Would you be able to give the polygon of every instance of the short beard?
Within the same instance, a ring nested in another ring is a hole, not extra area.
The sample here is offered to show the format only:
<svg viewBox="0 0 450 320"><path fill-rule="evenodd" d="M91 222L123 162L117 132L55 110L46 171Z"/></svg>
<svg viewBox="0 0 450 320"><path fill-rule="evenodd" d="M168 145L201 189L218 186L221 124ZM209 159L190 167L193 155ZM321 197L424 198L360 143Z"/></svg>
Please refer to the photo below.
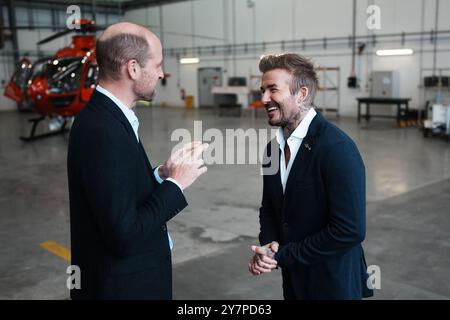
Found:
<svg viewBox="0 0 450 320"><path fill-rule="evenodd" d="M146 87L142 84L146 83L150 83L150 77L148 73L144 70L143 71L141 80L134 83L134 93L138 99L139 100L147 101L149 102L153 101L153 100L155 96L155 89L154 87L152 91L147 91L149 87Z"/></svg>
<svg viewBox="0 0 450 320"><path fill-rule="evenodd" d="M155 91L151 92L153 93L148 94L138 95L140 101L141 100L149 102L152 102L155 96Z"/></svg>
<svg viewBox="0 0 450 320"><path fill-rule="evenodd" d="M288 126L290 122L289 121L288 119L283 119L285 118L282 119L276 124L273 126L278 126L282 128L284 128Z"/></svg>
<svg viewBox="0 0 450 320"><path fill-rule="evenodd" d="M140 90L139 85L135 85L134 89L134 93L138 99L139 100L147 101L149 102L153 101L153 100L155 96L155 90L154 90L151 92L144 92L144 90Z"/></svg>

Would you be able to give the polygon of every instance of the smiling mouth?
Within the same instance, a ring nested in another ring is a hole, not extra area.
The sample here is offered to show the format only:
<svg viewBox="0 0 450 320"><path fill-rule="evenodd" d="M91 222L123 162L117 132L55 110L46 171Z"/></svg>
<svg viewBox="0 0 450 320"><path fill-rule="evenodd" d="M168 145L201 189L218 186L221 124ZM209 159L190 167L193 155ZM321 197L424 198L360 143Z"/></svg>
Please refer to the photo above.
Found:
<svg viewBox="0 0 450 320"><path fill-rule="evenodd" d="M266 106L266 111L268 114L269 115L273 114L273 113L279 109L277 106L273 106L274 105L270 106Z"/></svg>

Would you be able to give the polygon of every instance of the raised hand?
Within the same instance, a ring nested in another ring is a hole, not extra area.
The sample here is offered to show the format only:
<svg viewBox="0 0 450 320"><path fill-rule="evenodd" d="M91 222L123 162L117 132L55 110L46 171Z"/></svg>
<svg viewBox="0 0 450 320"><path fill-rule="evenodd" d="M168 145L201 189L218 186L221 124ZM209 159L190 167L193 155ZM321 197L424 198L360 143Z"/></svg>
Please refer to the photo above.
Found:
<svg viewBox="0 0 450 320"><path fill-rule="evenodd" d="M188 187L201 175L207 171L207 169L204 165L204 161L200 157L202 152L208 148L208 144L203 144L197 140L193 142L189 143L173 153L163 166L160 167L158 172L163 179L168 178L172 178L178 182L184 190Z"/></svg>

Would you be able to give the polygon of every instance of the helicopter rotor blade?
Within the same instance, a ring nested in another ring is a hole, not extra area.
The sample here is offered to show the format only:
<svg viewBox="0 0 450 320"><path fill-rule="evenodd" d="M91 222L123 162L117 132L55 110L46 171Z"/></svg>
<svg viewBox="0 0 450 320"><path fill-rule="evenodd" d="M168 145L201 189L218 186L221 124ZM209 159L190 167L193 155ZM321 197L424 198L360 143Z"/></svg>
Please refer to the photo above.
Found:
<svg viewBox="0 0 450 320"><path fill-rule="evenodd" d="M108 26L103 26L92 24L94 25L82 25L81 28L81 32L96 32L105 30L107 27ZM80 31L78 30L77 30L75 31Z"/></svg>
<svg viewBox="0 0 450 320"><path fill-rule="evenodd" d="M36 43L39 45L47 43L55 39L66 35L72 32L72 30L68 29L61 31L54 34L46 38L41 40L38 42Z"/></svg>
<svg viewBox="0 0 450 320"><path fill-rule="evenodd" d="M22 25L24 26L14 26L16 27L5 26L4 25L3 30L45 30L47 29L50 30L54 30L55 28L61 30L67 30L66 26L62 26L58 27L47 25L49 26L32 26L30 25L26 26ZM82 25L80 29L76 29L70 30L73 32L96 32L105 30L108 26L92 25Z"/></svg>

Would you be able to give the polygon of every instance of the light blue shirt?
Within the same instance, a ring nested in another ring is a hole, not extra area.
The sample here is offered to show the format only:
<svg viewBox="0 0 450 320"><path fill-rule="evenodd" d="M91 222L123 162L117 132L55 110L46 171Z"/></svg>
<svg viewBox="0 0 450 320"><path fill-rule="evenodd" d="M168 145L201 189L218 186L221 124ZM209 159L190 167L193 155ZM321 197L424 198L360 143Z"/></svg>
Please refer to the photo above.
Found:
<svg viewBox="0 0 450 320"><path fill-rule="evenodd" d="M129 122L136 136L138 142L139 144L139 138L138 134L139 122L133 110L126 105L116 97L110 92L104 88L97 84L96 90L105 95L109 98L118 106L125 116ZM159 166L154 170L154 175L156 180L161 184L164 180L159 176L158 172ZM182 192L184 192L180 184L176 180L171 178L165 179L172 182L179 187ZM173 247L173 242L170 236L169 231L168 236L170 248L171 250Z"/></svg>
<svg viewBox="0 0 450 320"><path fill-rule="evenodd" d="M294 161L299 149L313 119L317 114L314 108L311 108L308 112L305 117L286 141L284 137L283 130L280 126L276 134L276 139L279 145L281 151L280 168L280 174L283 191L284 193L288 177ZM286 166L284 150L285 144L287 141L291 154L290 159L287 166Z"/></svg>

